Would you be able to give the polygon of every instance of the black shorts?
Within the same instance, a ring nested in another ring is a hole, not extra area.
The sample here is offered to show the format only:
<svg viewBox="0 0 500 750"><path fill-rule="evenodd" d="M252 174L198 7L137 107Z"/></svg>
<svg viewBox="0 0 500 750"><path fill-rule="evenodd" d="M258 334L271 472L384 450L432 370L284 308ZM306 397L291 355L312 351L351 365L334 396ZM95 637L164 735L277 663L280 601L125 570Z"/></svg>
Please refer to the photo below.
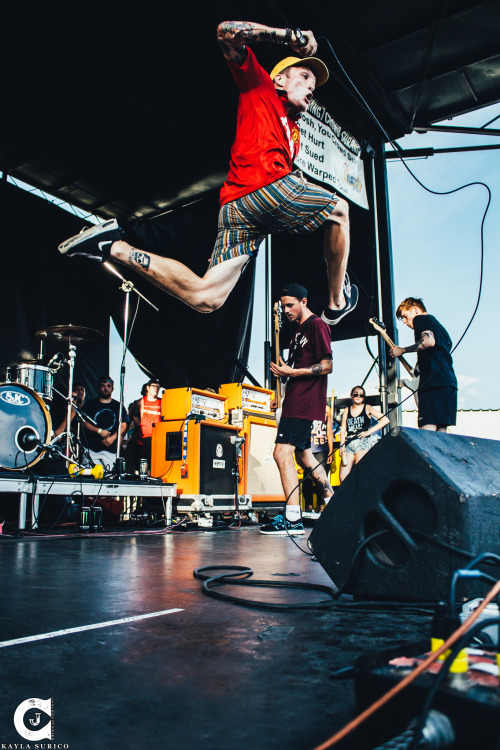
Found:
<svg viewBox="0 0 500 750"><path fill-rule="evenodd" d="M300 450L305 450L311 447L311 440L312 420L308 420L299 418L287 417L282 417L279 423L277 435L275 442L281 444L289 444Z"/></svg>
<svg viewBox="0 0 500 750"><path fill-rule="evenodd" d="M456 425L457 400L457 388L444 386L436 388L428 389L418 392L419 405L418 406L418 427L428 424L440 426L452 426Z"/></svg>

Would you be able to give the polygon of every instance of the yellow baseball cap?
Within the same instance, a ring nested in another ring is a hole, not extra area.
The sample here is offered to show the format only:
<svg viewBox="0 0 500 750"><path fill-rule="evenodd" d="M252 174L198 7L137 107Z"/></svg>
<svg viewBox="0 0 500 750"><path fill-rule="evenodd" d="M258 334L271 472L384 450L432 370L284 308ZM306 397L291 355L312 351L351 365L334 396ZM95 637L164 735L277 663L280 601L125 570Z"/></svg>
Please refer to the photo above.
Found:
<svg viewBox="0 0 500 750"><path fill-rule="evenodd" d="M277 63L270 74L272 81L280 73L287 68L293 66L301 66L306 67L312 70L316 77L316 87L323 85L329 79L329 72L327 67L319 58L309 57L301 58L290 56Z"/></svg>

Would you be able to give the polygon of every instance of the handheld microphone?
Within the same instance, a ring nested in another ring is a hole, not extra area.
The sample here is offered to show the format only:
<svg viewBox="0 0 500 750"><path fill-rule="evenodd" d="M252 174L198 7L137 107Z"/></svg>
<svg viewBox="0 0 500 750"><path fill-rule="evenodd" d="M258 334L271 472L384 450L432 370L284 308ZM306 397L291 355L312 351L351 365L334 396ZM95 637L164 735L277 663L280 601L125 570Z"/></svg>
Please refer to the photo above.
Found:
<svg viewBox="0 0 500 750"><path fill-rule="evenodd" d="M297 28L298 29L294 29L294 33L297 40L300 46L302 47L307 45L307 40L301 30Z"/></svg>

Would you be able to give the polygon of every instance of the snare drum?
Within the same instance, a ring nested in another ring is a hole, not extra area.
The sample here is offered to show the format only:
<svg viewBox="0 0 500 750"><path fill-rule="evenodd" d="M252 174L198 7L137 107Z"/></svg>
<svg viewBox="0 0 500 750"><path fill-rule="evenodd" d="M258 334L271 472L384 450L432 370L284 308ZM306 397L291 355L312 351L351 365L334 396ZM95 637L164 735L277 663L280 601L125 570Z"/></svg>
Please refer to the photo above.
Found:
<svg viewBox="0 0 500 750"><path fill-rule="evenodd" d="M16 383L7 382L0 385L0 468L8 470L21 470L30 467L42 458L46 449L36 444L35 440L47 444L52 430L50 413L41 397L31 389Z"/></svg>
<svg viewBox="0 0 500 750"><path fill-rule="evenodd" d="M6 380L14 383L18 383L27 387L39 394L45 400L52 401L53 379L53 374L49 367L32 363L21 363L8 368L6 376Z"/></svg>

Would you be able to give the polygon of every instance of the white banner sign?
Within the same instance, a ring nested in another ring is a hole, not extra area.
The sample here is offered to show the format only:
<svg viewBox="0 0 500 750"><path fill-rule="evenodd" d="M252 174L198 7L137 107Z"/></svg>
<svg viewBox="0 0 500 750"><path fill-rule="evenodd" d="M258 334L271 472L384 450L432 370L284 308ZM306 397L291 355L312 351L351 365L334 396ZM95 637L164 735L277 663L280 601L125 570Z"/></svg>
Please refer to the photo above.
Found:
<svg viewBox="0 0 500 750"><path fill-rule="evenodd" d="M299 123L301 138L300 150L295 163L304 173L332 187L342 195L363 208L369 209L366 192L363 161L360 157L361 147L354 137L339 125L317 101L313 100L306 113L302 114Z"/></svg>

